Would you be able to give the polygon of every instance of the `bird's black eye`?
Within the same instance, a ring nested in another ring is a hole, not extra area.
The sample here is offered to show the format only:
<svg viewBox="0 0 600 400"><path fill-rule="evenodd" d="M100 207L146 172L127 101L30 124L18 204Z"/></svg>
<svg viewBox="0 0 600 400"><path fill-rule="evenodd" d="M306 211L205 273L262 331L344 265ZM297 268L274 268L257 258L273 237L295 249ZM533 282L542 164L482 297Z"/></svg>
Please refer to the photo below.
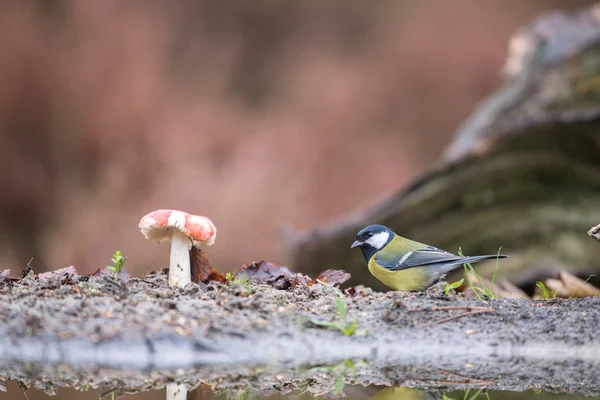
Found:
<svg viewBox="0 0 600 400"><path fill-rule="evenodd" d="M368 238L369 238L373 237L374 233L372 232L368 232L366 236Z"/></svg>

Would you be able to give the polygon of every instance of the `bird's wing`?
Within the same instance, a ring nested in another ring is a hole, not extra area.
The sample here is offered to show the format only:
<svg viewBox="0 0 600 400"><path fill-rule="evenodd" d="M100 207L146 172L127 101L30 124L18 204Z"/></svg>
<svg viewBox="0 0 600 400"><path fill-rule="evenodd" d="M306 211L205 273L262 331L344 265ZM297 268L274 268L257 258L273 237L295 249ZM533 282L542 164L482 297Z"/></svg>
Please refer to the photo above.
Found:
<svg viewBox="0 0 600 400"><path fill-rule="evenodd" d="M427 246L425 247L409 251L399 256L390 256L386 251L380 251L376 256L376 262L387 269L393 271L405 269L419 266L437 264L459 264L464 257L458 256L448 252L436 248L432 246Z"/></svg>

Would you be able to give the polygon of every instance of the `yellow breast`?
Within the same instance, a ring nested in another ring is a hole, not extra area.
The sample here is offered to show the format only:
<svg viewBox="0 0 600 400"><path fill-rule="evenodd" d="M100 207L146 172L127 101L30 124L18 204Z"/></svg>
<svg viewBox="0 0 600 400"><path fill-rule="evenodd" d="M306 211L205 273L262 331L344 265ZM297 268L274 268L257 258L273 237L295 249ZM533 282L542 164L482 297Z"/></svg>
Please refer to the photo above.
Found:
<svg viewBox="0 0 600 400"><path fill-rule="evenodd" d="M391 271L376 264L374 256L368 263L369 271L378 279L387 286L394 290L403 291L420 291L426 289L431 283L430 275L424 267L416 267L395 271Z"/></svg>

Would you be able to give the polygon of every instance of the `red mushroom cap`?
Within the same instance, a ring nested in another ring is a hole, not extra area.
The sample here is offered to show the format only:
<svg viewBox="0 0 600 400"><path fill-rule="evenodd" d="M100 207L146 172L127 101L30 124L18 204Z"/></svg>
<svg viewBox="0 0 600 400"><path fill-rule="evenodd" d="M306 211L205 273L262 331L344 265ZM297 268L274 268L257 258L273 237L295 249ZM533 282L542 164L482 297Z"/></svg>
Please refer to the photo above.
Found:
<svg viewBox="0 0 600 400"><path fill-rule="evenodd" d="M162 209L151 212L140 219L139 227L146 239L150 239L160 243L171 240L173 229L178 230L192 239L194 246L198 247L201 243L209 246L213 244L216 238L216 228L209 218L202 216L192 215L186 212L175 210Z"/></svg>

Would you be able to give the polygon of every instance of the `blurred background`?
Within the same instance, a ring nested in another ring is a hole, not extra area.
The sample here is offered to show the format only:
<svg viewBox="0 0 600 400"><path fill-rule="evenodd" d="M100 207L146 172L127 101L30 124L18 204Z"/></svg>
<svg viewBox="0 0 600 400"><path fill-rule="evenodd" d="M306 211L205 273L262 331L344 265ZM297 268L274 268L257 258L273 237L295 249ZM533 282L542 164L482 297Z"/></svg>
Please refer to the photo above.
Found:
<svg viewBox="0 0 600 400"><path fill-rule="evenodd" d="M85 274L109 263L111 255L118 248L129 258L125 268L137 276L168 263L168 246L145 242L137 226L141 216L156 208L175 208L210 217L220 231L209 256L215 267L226 272L255 259L279 260L279 229L286 225L300 230L335 218L396 190L436 161L458 126L480 100L498 86L511 34L545 9L574 9L594 2L581 0L459 0L455 1L411 0L370 2L350 0L334 1L224 0L220 1L80 0L0 1L0 216L0 269L13 268L13 276L33 257L32 266L37 272L72 265Z"/></svg>

